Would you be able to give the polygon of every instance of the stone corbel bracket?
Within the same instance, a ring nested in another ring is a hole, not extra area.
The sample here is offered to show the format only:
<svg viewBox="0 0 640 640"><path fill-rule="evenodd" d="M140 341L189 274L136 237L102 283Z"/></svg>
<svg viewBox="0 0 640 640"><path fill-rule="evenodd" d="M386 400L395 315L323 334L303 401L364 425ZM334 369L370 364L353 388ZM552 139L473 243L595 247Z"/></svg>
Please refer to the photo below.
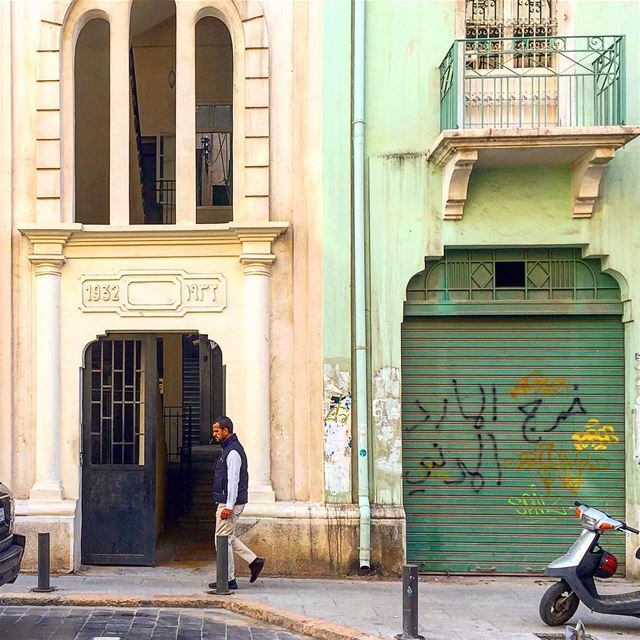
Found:
<svg viewBox="0 0 640 640"><path fill-rule="evenodd" d="M478 150L464 150L451 154L443 169L443 201L442 208L444 220L459 220L463 218L464 207L467 197L468 184L474 165L478 159Z"/></svg>
<svg viewBox="0 0 640 640"><path fill-rule="evenodd" d="M616 151L616 147L597 147L571 165L571 187L573 206L573 218L590 218L593 214L596 203L599 196L601 183L604 172L609 162L614 156Z"/></svg>
<svg viewBox="0 0 640 640"><path fill-rule="evenodd" d="M530 129L467 129L446 130L441 132L428 154L428 161L442 168L442 215L445 220L462 220L467 197L469 180L475 166L489 166L562 165L569 166L571 171L572 212L573 218L591 218L595 209L605 169L618 150L640 134L640 127L619 126L566 128L562 127Z"/></svg>

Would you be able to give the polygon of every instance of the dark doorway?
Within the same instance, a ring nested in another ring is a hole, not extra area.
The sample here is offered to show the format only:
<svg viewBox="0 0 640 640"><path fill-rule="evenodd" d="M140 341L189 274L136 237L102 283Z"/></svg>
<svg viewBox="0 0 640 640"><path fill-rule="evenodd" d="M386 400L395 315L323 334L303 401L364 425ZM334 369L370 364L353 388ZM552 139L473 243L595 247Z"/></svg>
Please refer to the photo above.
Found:
<svg viewBox="0 0 640 640"><path fill-rule="evenodd" d="M158 404L157 348L156 337L149 335L116 335L103 338L89 345L85 357L83 382L82 459L82 518L81 563L88 564L127 565L154 565L156 540L156 428Z"/></svg>
<svg viewBox="0 0 640 640"><path fill-rule="evenodd" d="M162 358L163 382L162 407L164 440L159 443L160 456L159 467L164 466L158 481L164 492L164 505L157 550L157 564L164 566L204 566L213 560L214 507L212 493L213 468L220 451L219 447L211 442L211 424L224 410L224 367L220 347L204 334L190 333L179 335L165 335ZM175 376L179 368L181 376Z"/></svg>
<svg viewBox="0 0 640 640"><path fill-rule="evenodd" d="M214 507L211 492L213 468L221 448L211 442L211 422L224 412L224 367L220 347L203 334L153 334L109 335L91 344L86 351L83 376L82 519L81 562L85 564L191 566L207 565L213 557Z"/></svg>
<svg viewBox="0 0 640 640"><path fill-rule="evenodd" d="M144 137L141 143L141 172L144 218L145 224L163 224L162 207L157 198L157 143L155 138L149 137Z"/></svg>

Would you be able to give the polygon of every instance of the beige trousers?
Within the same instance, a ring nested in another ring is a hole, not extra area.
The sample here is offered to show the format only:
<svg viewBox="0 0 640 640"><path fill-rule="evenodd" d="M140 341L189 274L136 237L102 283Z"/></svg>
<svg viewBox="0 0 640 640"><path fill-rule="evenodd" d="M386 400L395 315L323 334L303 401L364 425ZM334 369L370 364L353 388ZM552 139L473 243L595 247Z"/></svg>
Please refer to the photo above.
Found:
<svg viewBox="0 0 640 640"><path fill-rule="evenodd" d="M216 524L214 541L217 545L217 535L227 535L229 547L228 556L228 581L235 580L235 571L234 552L238 555L249 564L258 557L244 544L236 537L235 533L237 521L243 510L245 505L238 505L234 506L232 515L227 520L222 520L220 514L226 505L219 505L216 512Z"/></svg>

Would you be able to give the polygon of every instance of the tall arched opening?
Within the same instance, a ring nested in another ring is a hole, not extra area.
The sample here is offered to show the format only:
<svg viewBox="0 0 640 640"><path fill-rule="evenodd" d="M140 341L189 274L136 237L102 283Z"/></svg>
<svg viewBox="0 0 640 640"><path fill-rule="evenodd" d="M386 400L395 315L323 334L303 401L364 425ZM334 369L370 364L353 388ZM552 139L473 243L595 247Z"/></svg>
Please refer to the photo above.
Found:
<svg viewBox="0 0 640 640"><path fill-rule="evenodd" d="M213 553L214 507L211 494L211 474L220 449L211 442L211 424L225 409L225 367L220 346L202 333L167 333L132 334L108 333L86 347L84 359L82 403L82 513L81 560L82 564L190 566L209 564Z"/></svg>
<svg viewBox="0 0 640 640"><path fill-rule="evenodd" d="M132 0L130 22L129 74L130 78L130 174L129 195L131 224L175 224L176 162L175 128L176 124L176 10L174 0Z"/></svg>
<svg viewBox="0 0 640 640"><path fill-rule="evenodd" d="M81 30L76 43L74 64L75 190L75 221L85 224L109 224L109 176L110 142L109 138L110 84L109 60L110 56L110 26L106 19L95 18L86 23Z"/></svg>

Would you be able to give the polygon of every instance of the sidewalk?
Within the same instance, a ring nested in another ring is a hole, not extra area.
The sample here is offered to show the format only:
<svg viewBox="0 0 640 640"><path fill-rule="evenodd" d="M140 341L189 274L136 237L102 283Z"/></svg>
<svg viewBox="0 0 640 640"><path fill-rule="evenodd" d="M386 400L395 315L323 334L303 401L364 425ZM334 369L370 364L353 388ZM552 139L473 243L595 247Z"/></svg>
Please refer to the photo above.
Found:
<svg viewBox="0 0 640 640"><path fill-rule="evenodd" d="M149 606L175 606L224 607L289 629L329 640L363 637L367 634L389 638L402 631L401 582L366 578L341 580L270 578L260 579L251 586L246 578L239 578L240 589L233 596L212 596L205 593L212 574L207 569L125 568L106 568L90 567L75 575L52 577L51 584L59 589L52 594L32 594L28 590L37 584L36 576L21 575L14 585L6 585L0 589L0 602L7 604L57 602L68 604L96 602L104 606L115 606L142 601ZM472 577L427 577L420 580L420 633L428 640L539 640L534 634L564 633L564 628L548 628L540 621L537 610L541 595L551 582L547 579ZM572 623L580 619L585 623L588 633L598 640L627 640L640 637L640 620L592 614L581 605ZM640 586L617 579L607 591L632 591Z"/></svg>

